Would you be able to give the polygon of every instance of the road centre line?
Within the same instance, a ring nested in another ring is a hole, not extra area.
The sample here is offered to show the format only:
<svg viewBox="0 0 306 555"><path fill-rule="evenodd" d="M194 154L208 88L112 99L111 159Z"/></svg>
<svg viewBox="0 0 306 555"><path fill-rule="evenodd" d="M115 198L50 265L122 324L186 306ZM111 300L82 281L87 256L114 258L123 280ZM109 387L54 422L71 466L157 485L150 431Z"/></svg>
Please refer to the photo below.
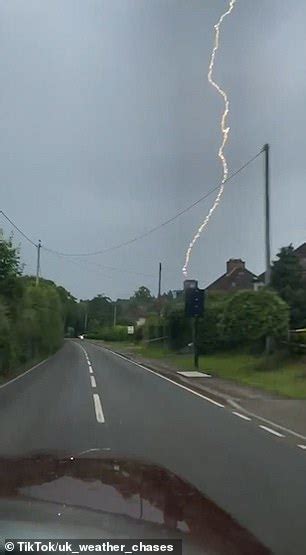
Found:
<svg viewBox="0 0 306 555"><path fill-rule="evenodd" d="M100 423L104 423L105 421L105 420L101 403L99 395L95 393L94 395L93 393L93 398L96 416L97 422Z"/></svg>
<svg viewBox="0 0 306 555"><path fill-rule="evenodd" d="M95 378L92 374L90 377L91 382L91 386L94 388L96 388L96 383Z"/></svg>
<svg viewBox="0 0 306 555"><path fill-rule="evenodd" d="M93 370L92 366L89 366L89 373L92 374L93 374Z"/></svg>
<svg viewBox="0 0 306 555"><path fill-rule="evenodd" d="M232 414L236 415L238 417L247 421L251 421L251 418L248 417L244 415L239 413L240 412L232 411Z"/></svg>
<svg viewBox="0 0 306 555"><path fill-rule="evenodd" d="M221 408L225 408L225 405L221 404L206 396L194 391L186 386L182 385L159 373L118 353L107 348L92 344L95 348L107 351L118 357L155 375L160 378L165 380L173 384L182 389L186 390L194 395L203 399ZM282 427L282 426L257 415L254 413L249 413L253 418L265 421L271 425L276 427L286 432L302 439L306 440L306 437L288 428ZM259 425L259 427L268 432L276 436L281 438L286 436L268 427L263 425ZM232 411L232 413L246 420L252 420L252 418L246 416L241 414L236 411ZM298 444L298 447L302 449L302 450L306 450L306 445ZM237 403L237 408L240 407Z"/></svg>
<svg viewBox="0 0 306 555"><path fill-rule="evenodd" d="M260 428L278 437L286 437L282 434L281 434L278 432L270 428L263 425L259 425Z"/></svg>

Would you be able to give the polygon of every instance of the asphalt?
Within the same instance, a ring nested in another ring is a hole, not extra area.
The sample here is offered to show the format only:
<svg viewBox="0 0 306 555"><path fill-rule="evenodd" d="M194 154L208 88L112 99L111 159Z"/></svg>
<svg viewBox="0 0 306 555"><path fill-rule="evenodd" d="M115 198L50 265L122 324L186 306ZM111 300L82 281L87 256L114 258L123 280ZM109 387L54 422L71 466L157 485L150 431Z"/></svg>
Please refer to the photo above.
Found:
<svg viewBox="0 0 306 555"><path fill-rule="evenodd" d="M306 451L263 429L255 420L245 420L233 413L232 409L212 401L111 352L85 341L79 342L67 341L62 349L48 361L0 389L0 454L26 454L46 451L76 454L91 449L103 449L112 453L144 459L164 466L188 480L251 532L274 553L295 555L306 551L305 521L306 507ZM93 396L99 395L98 422ZM93 370L90 375L86 352ZM96 387L92 387L91 376L95 378Z"/></svg>

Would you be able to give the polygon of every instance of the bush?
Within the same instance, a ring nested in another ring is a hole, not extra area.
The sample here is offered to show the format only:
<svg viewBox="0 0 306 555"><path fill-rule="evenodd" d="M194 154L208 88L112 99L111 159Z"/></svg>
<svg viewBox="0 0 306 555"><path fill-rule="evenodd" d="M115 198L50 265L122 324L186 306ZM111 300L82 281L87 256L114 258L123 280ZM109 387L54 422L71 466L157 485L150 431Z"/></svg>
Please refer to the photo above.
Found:
<svg viewBox="0 0 306 555"><path fill-rule="evenodd" d="M86 338L91 339L110 341L126 341L132 338L132 336L128 334L127 330L127 326L118 326L114 327L104 327L97 330L97 331L86 334Z"/></svg>
<svg viewBox="0 0 306 555"><path fill-rule="evenodd" d="M263 289L257 292L253 291L248 291L240 292L231 297L225 306L224 313L221 324L221 330L223 334L224 342L230 347L245 345L263 344L265 337L269 336L277 342L287 337L289 322L289 310L288 306L277 294L267 289Z"/></svg>
<svg viewBox="0 0 306 555"><path fill-rule="evenodd" d="M63 327L62 308L59 297L55 288L49 285L42 284L38 287L32 284L25 285L24 295L22 301L20 314L16 326L16 343L20 349L19 358L23 362L31 358L35 358L42 355L49 355L59 348L62 342L63 336Z"/></svg>
<svg viewBox="0 0 306 555"><path fill-rule="evenodd" d="M41 279L38 288L35 284L34 276L22 276L22 268L20 261L19 249L14 247L11 237L6 241L0 229L0 361L0 372L4 373L32 359L52 354L61 345L63 338L63 331L65 315L64 306L59 295L60 290L66 291L62 288L58 288L53 282ZM70 300L74 302L72 296Z"/></svg>
<svg viewBox="0 0 306 555"><path fill-rule="evenodd" d="M30 360L43 356L48 356L57 350L62 343L63 337L63 326L62 307L55 287L49 285L41 284L37 287L31 282L22 285L22 293L19 297L18 302L18 317L14 316L15 312L10 306L6 307L0 300L0 371L4 373Z"/></svg>
<svg viewBox="0 0 306 555"><path fill-rule="evenodd" d="M144 330L143 326L138 326L135 328L135 332L133 338L136 343L138 343L142 341L144 337Z"/></svg>
<svg viewBox="0 0 306 555"><path fill-rule="evenodd" d="M147 319L143 327L143 334L142 332L143 339L150 340L165 336L166 334L166 320L156 315L150 315Z"/></svg>
<svg viewBox="0 0 306 555"><path fill-rule="evenodd" d="M186 347L186 345L192 341L192 324L190 319L186 318L183 310L179 309L171 312L167 319L167 324L166 328L168 337L168 343L170 348L176 350Z"/></svg>
<svg viewBox="0 0 306 555"><path fill-rule="evenodd" d="M198 345L200 354L211 353L221 349L224 347L224 342L221 325L223 318L227 299L220 298L220 302L215 302L208 299L206 303L204 317L199 320L199 330Z"/></svg>

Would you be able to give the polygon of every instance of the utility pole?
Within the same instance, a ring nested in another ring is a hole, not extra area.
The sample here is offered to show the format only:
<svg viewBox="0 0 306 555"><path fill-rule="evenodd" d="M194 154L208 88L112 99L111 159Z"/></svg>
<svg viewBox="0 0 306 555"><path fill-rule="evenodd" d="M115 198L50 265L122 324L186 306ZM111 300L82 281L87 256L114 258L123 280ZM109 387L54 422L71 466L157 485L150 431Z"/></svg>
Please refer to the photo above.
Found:
<svg viewBox="0 0 306 555"><path fill-rule="evenodd" d="M88 320L88 316L87 307L86 310L84 317L84 332L88 331L87 330Z"/></svg>
<svg viewBox="0 0 306 555"><path fill-rule="evenodd" d="M265 255L266 259L265 278L265 285L268 286L270 285L271 277L271 249L270 226L270 179L269 156L269 144L265 144L263 149L265 156Z"/></svg>
<svg viewBox="0 0 306 555"><path fill-rule="evenodd" d="M117 312L117 306L115 301L114 306L113 322L113 326L115 327L116 326Z"/></svg>
<svg viewBox="0 0 306 555"><path fill-rule="evenodd" d="M37 247L37 260L36 277L36 286L40 285L39 284L40 265L40 256L41 244L41 240L39 240Z"/></svg>
<svg viewBox="0 0 306 555"><path fill-rule="evenodd" d="M265 144L263 148L264 153L265 157L265 167L264 171L265 175L265 255L266 259L265 278L265 285L269 287L271 280L271 249L270 226L270 178L269 155L269 144ZM271 337L267 335L265 342L265 350L267 355L269 355L271 351Z"/></svg>
<svg viewBox="0 0 306 555"><path fill-rule="evenodd" d="M162 265L160 261L159 266L159 272L158 289L158 299L160 299L161 295L161 279Z"/></svg>

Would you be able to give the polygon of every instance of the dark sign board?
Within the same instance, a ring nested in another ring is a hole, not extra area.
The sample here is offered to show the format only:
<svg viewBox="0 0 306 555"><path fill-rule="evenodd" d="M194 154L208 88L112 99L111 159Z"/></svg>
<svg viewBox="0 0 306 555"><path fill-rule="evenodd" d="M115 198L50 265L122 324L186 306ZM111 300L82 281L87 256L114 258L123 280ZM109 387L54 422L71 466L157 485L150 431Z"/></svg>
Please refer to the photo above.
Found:
<svg viewBox="0 0 306 555"><path fill-rule="evenodd" d="M195 288L185 289L185 315L188 317L203 316L204 310L204 293L205 293L203 289Z"/></svg>

